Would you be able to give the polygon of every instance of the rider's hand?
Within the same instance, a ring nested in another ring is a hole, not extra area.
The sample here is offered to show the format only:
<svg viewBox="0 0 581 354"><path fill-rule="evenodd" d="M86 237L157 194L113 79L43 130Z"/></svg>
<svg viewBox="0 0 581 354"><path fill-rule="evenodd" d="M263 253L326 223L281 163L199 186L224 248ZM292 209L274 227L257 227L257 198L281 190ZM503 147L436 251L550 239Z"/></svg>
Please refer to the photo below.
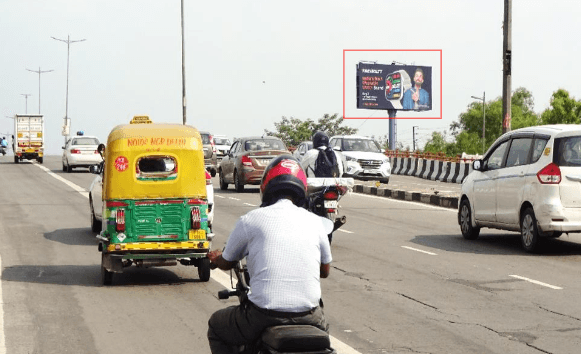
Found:
<svg viewBox="0 0 581 354"><path fill-rule="evenodd" d="M222 255L222 251L220 250L216 250L208 252L207 256L213 264L214 263L215 263L219 256L220 257Z"/></svg>

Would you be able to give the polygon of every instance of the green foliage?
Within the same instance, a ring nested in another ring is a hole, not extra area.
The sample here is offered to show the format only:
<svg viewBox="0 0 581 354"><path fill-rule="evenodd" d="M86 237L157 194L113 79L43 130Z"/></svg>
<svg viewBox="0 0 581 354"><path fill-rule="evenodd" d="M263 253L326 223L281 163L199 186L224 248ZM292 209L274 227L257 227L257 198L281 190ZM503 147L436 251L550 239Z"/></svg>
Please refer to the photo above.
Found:
<svg viewBox="0 0 581 354"><path fill-rule="evenodd" d="M570 97L568 91L560 89L553 93L550 105L551 107L545 110L541 115L541 120L543 124L577 124L581 123L581 102L575 100L574 98Z"/></svg>
<svg viewBox="0 0 581 354"><path fill-rule="evenodd" d="M282 117L282 121L275 123L275 131L269 131L265 129L265 134L278 137L288 146L296 146L301 142L307 140L311 140L312 135L317 131L323 131L327 133L329 137L336 135L348 135L357 133L357 129L343 126L343 117L336 114L331 115L327 114L323 114L325 115L316 122L310 119L303 121L299 119L291 117L291 118Z"/></svg>

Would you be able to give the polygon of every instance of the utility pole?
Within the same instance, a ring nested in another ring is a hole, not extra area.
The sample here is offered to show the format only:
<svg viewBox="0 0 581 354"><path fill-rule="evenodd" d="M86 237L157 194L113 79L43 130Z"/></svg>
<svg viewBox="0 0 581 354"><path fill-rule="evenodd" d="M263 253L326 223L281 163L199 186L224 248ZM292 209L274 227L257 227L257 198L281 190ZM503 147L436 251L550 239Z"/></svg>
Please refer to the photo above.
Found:
<svg viewBox="0 0 581 354"><path fill-rule="evenodd" d="M415 153L416 149L416 142L417 140L416 135L417 137L416 128L420 129L419 128L419 126L413 126L413 150Z"/></svg>
<svg viewBox="0 0 581 354"><path fill-rule="evenodd" d="M393 109L388 109L389 123L389 149L391 150L395 150L396 148L396 122L395 118L396 116L397 110Z"/></svg>
<svg viewBox="0 0 581 354"><path fill-rule="evenodd" d="M509 132L511 129L511 57L512 47L511 38L512 14L511 16L512 8L512 0L504 0L504 14L503 37L503 122L502 129L503 133Z"/></svg>
<svg viewBox="0 0 581 354"><path fill-rule="evenodd" d="M39 66L39 70L37 71L29 69L26 70L36 73L40 74L39 75L39 111L38 113L40 114L41 101L40 90L41 87L40 82L40 78L42 73L46 73L51 72L54 70L50 70L42 71L40 67Z"/></svg>
<svg viewBox="0 0 581 354"><path fill-rule="evenodd" d="M31 94L20 94L23 95L25 98L25 114L27 114L27 102L28 96L31 96Z"/></svg>
<svg viewBox="0 0 581 354"><path fill-rule="evenodd" d="M183 124L186 125L186 95L185 72L185 59L184 36L184 2L185 1L181 0L181 28L182 50L182 96L183 118Z"/></svg>
<svg viewBox="0 0 581 354"><path fill-rule="evenodd" d="M70 35L67 35L67 40L61 39L56 38L51 36L54 40L60 41L66 43L67 43L67 74L66 95L65 121L64 124L66 126L70 126L70 123L68 115L68 98L69 76L69 64L70 44L72 43L81 42L86 40L87 39L75 40L70 40ZM67 136L65 136L65 145L67 140Z"/></svg>

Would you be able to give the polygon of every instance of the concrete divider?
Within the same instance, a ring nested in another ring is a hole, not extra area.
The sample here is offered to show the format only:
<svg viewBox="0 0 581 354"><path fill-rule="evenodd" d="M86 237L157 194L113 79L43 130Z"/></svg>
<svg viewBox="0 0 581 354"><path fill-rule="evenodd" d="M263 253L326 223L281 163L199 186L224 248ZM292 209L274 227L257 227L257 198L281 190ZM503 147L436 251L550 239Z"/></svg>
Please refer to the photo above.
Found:
<svg viewBox="0 0 581 354"><path fill-rule="evenodd" d="M462 182L472 170L472 162L455 162L432 160L410 157L390 157L390 160L392 168L391 173L397 175L409 175L425 179L436 180L449 183L456 183L461 184Z"/></svg>
<svg viewBox="0 0 581 354"><path fill-rule="evenodd" d="M451 197L415 192L394 189L381 187L379 188L372 186L365 186L361 184L354 184L353 192L401 200L412 201L449 208L457 209L459 204L458 197Z"/></svg>

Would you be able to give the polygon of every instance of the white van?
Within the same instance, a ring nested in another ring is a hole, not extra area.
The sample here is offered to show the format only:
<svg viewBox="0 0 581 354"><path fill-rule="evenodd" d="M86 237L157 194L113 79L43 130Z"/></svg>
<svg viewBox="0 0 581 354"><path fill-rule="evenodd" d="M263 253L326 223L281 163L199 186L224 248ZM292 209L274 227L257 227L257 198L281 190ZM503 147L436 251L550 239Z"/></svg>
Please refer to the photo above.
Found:
<svg viewBox="0 0 581 354"><path fill-rule="evenodd" d="M458 219L464 239L477 239L481 227L487 227L520 232L522 245L526 251L533 252L539 249L542 237L558 237L564 232L581 232L581 125L549 125L524 128L512 131L501 136L490 148L482 159L473 162L473 170L463 182L458 214Z"/></svg>

